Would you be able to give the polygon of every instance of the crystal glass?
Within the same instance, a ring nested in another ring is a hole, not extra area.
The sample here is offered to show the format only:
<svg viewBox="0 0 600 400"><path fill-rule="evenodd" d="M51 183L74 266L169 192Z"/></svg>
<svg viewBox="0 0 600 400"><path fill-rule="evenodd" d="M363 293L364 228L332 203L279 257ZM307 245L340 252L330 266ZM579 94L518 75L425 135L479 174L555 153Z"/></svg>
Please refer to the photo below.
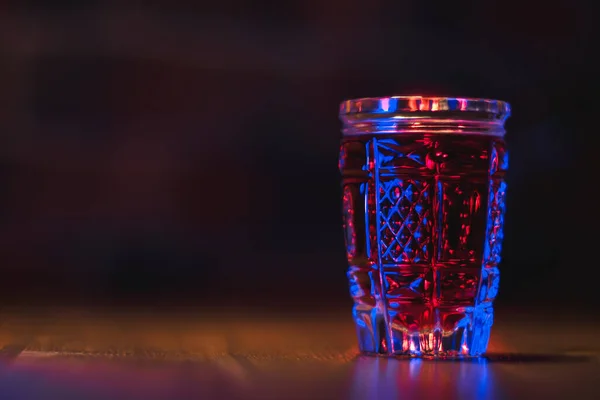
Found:
<svg viewBox="0 0 600 400"><path fill-rule="evenodd" d="M486 352L493 320L493 302L498 291L500 254L502 244L506 185L504 181L508 160L504 139L504 123L510 114L510 107L506 102L482 99L408 96L395 96L382 98L366 98L344 101L339 108L343 126L339 165L343 178L343 220L349 269L347 274L354 303L353 312L360 350L367 353L429 357L461 357L478 356Z"/></svg>

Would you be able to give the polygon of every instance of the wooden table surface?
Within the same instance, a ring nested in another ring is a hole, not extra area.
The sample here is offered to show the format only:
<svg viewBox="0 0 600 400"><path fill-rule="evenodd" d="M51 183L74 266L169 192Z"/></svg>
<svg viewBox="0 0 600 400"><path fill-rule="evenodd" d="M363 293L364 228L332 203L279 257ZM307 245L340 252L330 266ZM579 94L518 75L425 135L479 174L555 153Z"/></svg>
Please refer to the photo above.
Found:
<svg viewBox="0 0 600 400"><path fill-rule="evenodd" d="M498 311L488 358L477 361L439 361L392 359L360 356L357 352L353 326L348 312L342 310L310 316L288 315L269 315L254 311L217 313L198 310L152 312L148 310L93 310L5 309L0 315L0 399L91 399L273 399L530 399L600 398L600 322L560 313L549 318L535 318L535 312Z"/></svg>

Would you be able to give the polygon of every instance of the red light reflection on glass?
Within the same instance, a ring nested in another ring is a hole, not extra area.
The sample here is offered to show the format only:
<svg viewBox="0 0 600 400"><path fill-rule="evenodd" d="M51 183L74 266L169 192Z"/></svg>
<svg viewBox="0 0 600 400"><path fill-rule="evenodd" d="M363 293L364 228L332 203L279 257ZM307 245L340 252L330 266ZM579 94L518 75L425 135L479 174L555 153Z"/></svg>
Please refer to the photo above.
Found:
<svg viewBox="0 0 600 400"><path fill-rule="evenodd" d="M417 105L417 99L415 98L410 98L408 101L408 106L410 111L415 111L419 110L419 107Z"/></svg>

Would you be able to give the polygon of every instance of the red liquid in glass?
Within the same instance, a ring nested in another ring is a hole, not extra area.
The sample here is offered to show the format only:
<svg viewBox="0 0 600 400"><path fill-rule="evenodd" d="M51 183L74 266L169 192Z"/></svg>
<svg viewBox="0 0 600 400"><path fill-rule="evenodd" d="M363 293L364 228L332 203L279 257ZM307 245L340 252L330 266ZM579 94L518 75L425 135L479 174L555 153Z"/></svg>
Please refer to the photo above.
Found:
<svg viewBox="0 0 600 400"><path fill-rule="evenodd" d="M340 169L343 175L343 208L351 293L355 303L354 312L361 349L367 352L390 354L431 355L477 355L485 351L493 318L492 303L497 293L505 191L504 175L507 168L507 155L503 139L494 136L435 133L431 134L401 134L390 136L349 137L343 140L340 157Z"/></svg>

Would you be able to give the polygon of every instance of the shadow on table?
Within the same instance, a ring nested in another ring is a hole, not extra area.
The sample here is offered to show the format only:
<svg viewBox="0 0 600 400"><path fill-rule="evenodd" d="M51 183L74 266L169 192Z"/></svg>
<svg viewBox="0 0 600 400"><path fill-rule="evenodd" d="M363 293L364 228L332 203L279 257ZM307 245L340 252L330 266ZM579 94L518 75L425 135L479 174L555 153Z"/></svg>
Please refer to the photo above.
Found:
<svg viewBox="0 0 600 400"><path fill-rule="evenodd" d="M486 362L493 363L570 363L592 362L597 360L597 357L585 355L548 354L535 354L513 353L492 353L486 355L484 359Z"/></svg>
<svg viewBox="0 0 600 400"><path fill-rule="evenodd" d="M400 359L360 356L354 362L350 398L354 399L377 398L432 398L436 399L457 398L483 398L490 393L499 393L501 388L497 383L493 370L489 368L489 363L483 359L478 362L440 362L417 359Z"/></svg>
<svg viewBox="0 0 600 400"><path fill-rule="evenodd" d="M375 398L433 398L437 399L470 398L482 399L493 398L506 398L509 388L499 382L506 379L500 366L508 364L539 363L560 368L560 365L591 362L595 358L581 355L521 354L499 353L482 358L458 360L429 360L402 358L390 358L367 356L358 356L354 361L350 397L354 399Z"/></svg>

